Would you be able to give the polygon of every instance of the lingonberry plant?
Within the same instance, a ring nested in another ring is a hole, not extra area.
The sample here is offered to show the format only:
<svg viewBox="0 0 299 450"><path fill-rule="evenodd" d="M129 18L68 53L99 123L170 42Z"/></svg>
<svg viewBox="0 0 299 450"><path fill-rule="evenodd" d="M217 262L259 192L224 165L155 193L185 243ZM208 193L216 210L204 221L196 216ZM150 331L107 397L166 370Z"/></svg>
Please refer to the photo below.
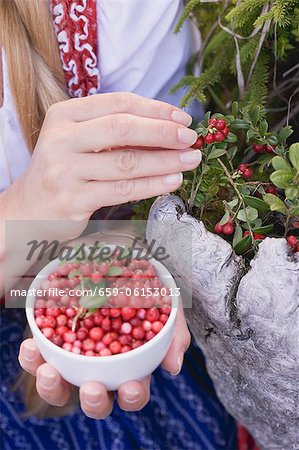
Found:
<svg viewBox="0 0 299 450"><path fill-rule="evenodd" d="M260 243L266 236L287 237L292 251L299 251L299 243L297 238L299 227L299 142L288 147L286 140L292 133L291 127L287 126L276 132L268 131L268 124L262 115L259 107L243 111L235 101L232 106L232 114L226 115L206 113L204 120L195 127L198 137L194 147L202 150L202 164L194 171L186 175L179 194L186 204L189 213L203 221L208 229L222 236L231 243L236 253L244 256L248 259L252 258ZM239 164L241 159L249 162Z"/></svg>

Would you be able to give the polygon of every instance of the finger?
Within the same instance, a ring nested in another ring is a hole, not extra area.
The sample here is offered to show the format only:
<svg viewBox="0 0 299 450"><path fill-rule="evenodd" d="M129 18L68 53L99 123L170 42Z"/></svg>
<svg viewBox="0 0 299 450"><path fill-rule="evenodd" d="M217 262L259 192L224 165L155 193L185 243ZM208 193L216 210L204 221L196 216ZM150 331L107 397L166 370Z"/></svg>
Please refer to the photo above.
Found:
<svg viewBox="0 0 299 450"><path fill-rule="evenodd" d="M125 411L138 411L142 409L148 402L150 398L150 375L141 381L131 381L123 384L119 387L118 392L117 400L120 407Z"/></svg>
<svg viewBox="0 0 299 450"><path fill-rule="evenodd" d="M68 401L70 396L71 390L71 385L64 380L62 378L58 371L48 363L44 363L37 369L36 374L37 379L36 384L37 391L41 398L51 405L56 406L64 406Z"/></svg>
<svg viewBox="0 0 299 450"><path fill-rule="evenodd" d="M150 99L128 92L117 92L119 93L99 94L83 98L73 99L57 104L56 109L56 119L59 114L64 118L67 117L74 121L79 122L90 120L109 115L120 113L125 113L140 116L173 121L189 127L193 119L189 114L174 106L164 102Z"/></svg>
<svg viewBox="0 0 299 450"><path fill-rule="evenodd" d="M123 180L102 182L94 181L88 182L81 192L77 194L76 200L77 204L81 206L84 205L90 213L104 206L111 206L153 197L169 192L173 192L181 185L183 178L181 173L177 174L173 174L148 178L143 178L131 180Z"/></svg>
<svg viewBox="0 0 299 450"><path fill-rule="evenodd" d="M103 419L110 415L112 411L113 407L113 393L108 392L103 385L97 382L87 382L81 386L79 394L80 398L81 407L86 416L95 419Z"/></svg>
<svg viewBox="0 0 299 450"><path fill-rule="evenodd" d="M198 137L196 131L167 120L162 120L140 117L128 114L115 114L88 121L83 123L79 123L74 127L70 142L72 148L78 151L98 151L113 147L122 147L128 145L134 147L138 146L157 147L172 149L182 149L192 146Z"/></svg>
<svg viewBox="0 0 299 450"><path fill-rule="evenodd" d="M79 176L86 180L106 180L110 181L115 180L129 179L163 175L191 170L197 167L201 160L201 153L199 150L189 149L179 151L175 150L156 150L153 155L153 151L130 149L123 149L110 152L103 152L99 155L91 153L83 155L79 155L77 167Z"/></svg>
<svg viewBox="0 0 299 450"><path fill-rule="evenodd" d="M18 359L21 366L24 370L35 376L36 375L36 371L39 366L44 363L44 361L38 349L34 339L30 338L31 339L27 339L21 343Z"/></svg>
<svg viewBox="0 0 299 450"><path fill-rule="evenodd" d="M184 355L190 344L191 337L187 326L183 310L184 309L180 306L178 313L176 325L174 335L174 337L169 350L166 356L163 361L162 365L164 369L168 371L173 375L178 375L181 369L183 363Z"/></svg>

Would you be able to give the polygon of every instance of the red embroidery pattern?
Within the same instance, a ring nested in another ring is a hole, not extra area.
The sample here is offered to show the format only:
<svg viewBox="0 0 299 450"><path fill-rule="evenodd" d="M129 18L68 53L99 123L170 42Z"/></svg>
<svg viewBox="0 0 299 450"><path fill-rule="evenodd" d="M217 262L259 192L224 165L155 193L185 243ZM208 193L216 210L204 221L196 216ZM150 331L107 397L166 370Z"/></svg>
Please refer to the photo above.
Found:
<svg viewBox="0 0 299 450"><path fill-rule="evenodd" d="M58 40L61 59L70 95L73 97L79 97L94 94L99 90L99 71L97 65L97 15L96 0L51 0L52 12L55 32Z"/></svg>

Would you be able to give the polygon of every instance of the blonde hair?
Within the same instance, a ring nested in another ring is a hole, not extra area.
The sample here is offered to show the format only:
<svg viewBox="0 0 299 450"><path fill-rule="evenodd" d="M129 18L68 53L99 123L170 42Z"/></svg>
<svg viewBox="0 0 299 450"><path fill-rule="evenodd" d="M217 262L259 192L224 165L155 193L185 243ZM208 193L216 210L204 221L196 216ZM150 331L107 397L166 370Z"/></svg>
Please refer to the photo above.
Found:
<svg viewBox="0 0 299 450"><path fill-rule="evenodd" d="M0 0L0 42L5 50L7 61L10 84L22 129L30 150L33 151L47 110L52 104L67 98L63 73L49 7L47 0Z"/></svg>
<svg viewBox="0 0 299 450"><path fill-rule="evenodd" d="M4 48L6 56L11 90L23 132L29 148L33 152L47 110L52 104L67 98L63 73L49 7L47 0L0 0L0 45ZM27 373L23 373L15 387L22 385L24 392L24 402L27 409L27 414L33 414L39 417L44 417L62 415L68 413L77 400L73 399L66 407L62 408L51 407L38 396L35 385L35 378ZM73 394L76 396L76 389Z"/></svg>

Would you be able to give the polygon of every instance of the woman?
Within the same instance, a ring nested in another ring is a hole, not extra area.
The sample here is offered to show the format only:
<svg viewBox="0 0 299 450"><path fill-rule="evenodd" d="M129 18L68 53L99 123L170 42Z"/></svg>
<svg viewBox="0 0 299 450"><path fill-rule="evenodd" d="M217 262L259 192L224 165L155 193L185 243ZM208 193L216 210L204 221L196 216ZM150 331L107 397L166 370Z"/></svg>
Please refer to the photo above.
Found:
<svg viewBox="0 0 299 450"><path fill-rule="evenodd" d="M45 0L3 0L0 4L3 55L2 126L2 159L0 163L1 183L0 206L2 219L63 219L68 225L62 230L51 229L51 237L62 241L78 236L84 229L91 214L100 208L151 197L176 190L182 182L182 172L196 167L200 161L200 153L190 148L196 139L196 133L188 128L191 122L191 116L166 102L177 104L182 93L170 100L168 89L184 75L187 61L197 49L198 40L190 23L186 23L178 37L173 34L173 29L183 7L180 0L146 1L106 1L83 0L79 2L51 0L52 18ZM55 407L67 404L72 389L49 364L44 363L32 339L23 341L20 351L20 363L25 370L37 377L36 386L39 395ZM80 390L81 407L88 417L103 418L111 413L113 406L113 396L98 383L86 383ZM139 410L147 403L149 396L149 378L143 382L132 381L120 387L117 398L120 407L127 411ZM179 373L190 338L182 312L172 345L164 361L164 367L174 375ZM214 442L228 443L214 424ZM213 399L218 415L230 421L217 401ZM79 97L98 92L102 94L65 101L69 95ZM3 221L0 260L4 259ZM208 439L196 429L196 441ZM139 95L117 92L113 91L134 92ZM59 43L61 66L56 38ZM144 439L139 446L146 446ZM66 91L64 76L68 82ZM53 32L53 19L56 36Z"/></svg>

